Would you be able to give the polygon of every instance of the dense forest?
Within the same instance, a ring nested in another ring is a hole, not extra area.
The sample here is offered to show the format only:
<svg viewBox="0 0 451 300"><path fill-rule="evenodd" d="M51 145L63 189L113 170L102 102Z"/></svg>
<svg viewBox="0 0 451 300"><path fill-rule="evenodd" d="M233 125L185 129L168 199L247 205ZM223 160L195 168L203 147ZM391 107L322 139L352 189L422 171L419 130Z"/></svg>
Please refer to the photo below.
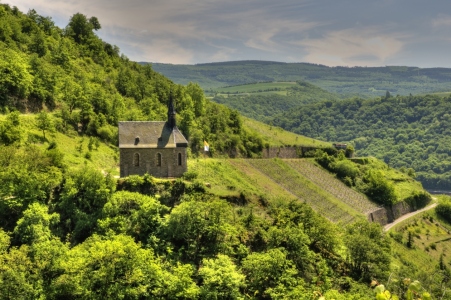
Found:
<svg viewBox="0 0 451 300"><path fill-rule="evenodd" d="M430 292L436 297L449 282L449 267L440 265L439 275L430 280L430 273L419 272L411 265L392 268L392 240L378 224L360 220L345 227L331 222L300 201L279 197L254 199L243 190L236 198L225 198L211 192L194 170L175 180L133 176L116 180L111 174L92 167L90 160L106 160L101 151L117 152L117 122L121 120L164 120L167 101L171 92L176 100L179 127L190 139L190 156L196 158L204 140L210 141L212 155L240 154L245 157L258 156L263 146L261 137L252 134L244 127L239 112L207 100L198 84L178 85L153 70L151 66L142 66L121 55L118 48L99 39L94 32L102 28L98 18L75 13L64 30L56 27L50 17L41 16L32 10L25 14L7 4L0 4L0 106L2 113L0 123L0 299L346 299L389 299L384 283L392 292L409 299L418 298L431 299ZM79 140L77 160L72 161L58 137L65 137L67 141ZM334 158L324 155L332 169L348 165L343 157ZM420 276L428 290L421 288L420 283L407 278Z"/></svg>
<svg viewBox="0 0 451 300"><path fill-rule="evenodd" d="M224 62L190 65L177 65L153 63L153 69L163 74L178 83L184 84L197 81L206 92L219 87L259 82L286 81L305 81L316 85L329 92L339 94L343 97L358 96L367 98L384 95L387 90L394 95L402 95L451 91L451 69L443 68L429 68L425 69L414 67L397 66L375 67L334 67L305 63L289 63L265 61L232 61Z"/></svg>

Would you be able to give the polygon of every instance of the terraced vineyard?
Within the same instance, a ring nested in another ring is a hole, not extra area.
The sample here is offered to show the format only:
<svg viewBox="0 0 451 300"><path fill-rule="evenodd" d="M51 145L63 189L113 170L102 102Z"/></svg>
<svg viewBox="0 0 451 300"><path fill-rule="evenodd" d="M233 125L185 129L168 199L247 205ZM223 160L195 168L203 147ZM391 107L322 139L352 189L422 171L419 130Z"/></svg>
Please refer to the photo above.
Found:
<svg viewBox="0 0 451 300"><path fill-rule="evenodd" d="M332 221L347 223L354 221L356 217L363 216L361 212L356 210L351 206L343 202L328 191L323 190L322 188L313 183L299 172L284 161L279 159L253 159L246 161L250 167L255 168L283 187L301 200L306 202L315 210Z"/></svg>
<svg viewBox="0 0 451 300"><path fill-rule="evenodd" d="M288 160L284 160L287 164L324 190L330 193L343 202L354 208L356 210L365 215L370 212L378 208L377 204L371 201L365 196L351 189L326 171L307 160L301 159L292 159Z"/></svg>

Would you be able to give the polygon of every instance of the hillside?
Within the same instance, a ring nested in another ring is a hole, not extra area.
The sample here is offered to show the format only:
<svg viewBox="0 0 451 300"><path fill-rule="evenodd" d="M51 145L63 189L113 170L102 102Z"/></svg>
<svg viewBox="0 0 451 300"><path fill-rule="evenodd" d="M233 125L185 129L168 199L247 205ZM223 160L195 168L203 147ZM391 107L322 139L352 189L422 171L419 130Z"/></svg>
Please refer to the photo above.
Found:
<svg viewBox="0 0 451 300"><path fill-rule="evenodd" d="M426 69L414 67L393 66L381 67L329 67L321 65L302 63L287 63L264 61L233 61L192 65L177 65L152 63L153 70L163 74L175 82L186 85L190 82L197 82L205 91L214 90L221 87L240 85L259 82L289 82L304 81L315 85L329 92L342 95L343 97L358 96L368 97L383 96L387 90L394 95L404 95L451 91L451 69L443 68L430 68Z"/></svg>
<svg viewBox="0 0 451 300"><path fill-rule="evenodd" d="M272 120L273 124L296 133L327 141L341 141L351 143L355 148L359 156L366 156L371 155L383 160L393 167L405 170L412 168L416 171L417 178L429 189L436 189L447 190L451 189L450 157L449 120L450 100L448 96L444 97L432 95L417 96L384 97L370 100L352 99L335 102L331 101L305 105L300 109L295 109L279 115Z"/></svg>
<svg viewBox="0 0 451 300"><path fill-rule="evenodd" d="M271 299L358 300L384 297L382 283L416 274L413 264L403 272L392 266L392 241L379 224L367 222L365 217L376 205L367 198L389 205L405 200L415 204L431 198L410 175L401 173L372 158L350 160L344 154L352 154L352 147L338 152L327 143L285 132L281 129L242 118L238 112L207 100L198 84L178 85L146 66L129 61L116 47L100 40L94 32L101 29L99 19L75 13L64 30L56 27L50 18L41 16L32 10L25 14L7 4L0 4L0 148L0 299ZM171 95L175 99L179 128L190 138L189 169L181 178L154 178L149 175L117 178L117 122L123 120L165 120L166 104ZM301 144L323 148L308 151L304 159L249 159L261 155L264 148L272 146L291 146ZM434 275L440 283L427 283L427 291L419 290L418 283L393 282L388 288L399 295L414 293L416 298L427 299L429 290L438 298L441 284L448 284L449 278ZM201 151L204 139L211 143L209 156ZM432 275L433 269L427 268L425 277Z"/></svg>

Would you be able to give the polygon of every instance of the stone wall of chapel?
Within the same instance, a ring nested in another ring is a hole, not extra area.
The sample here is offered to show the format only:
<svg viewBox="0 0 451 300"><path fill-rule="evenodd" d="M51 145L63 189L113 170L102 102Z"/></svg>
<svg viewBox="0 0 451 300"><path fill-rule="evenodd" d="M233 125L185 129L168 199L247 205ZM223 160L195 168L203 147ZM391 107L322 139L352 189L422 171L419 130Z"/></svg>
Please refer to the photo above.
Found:
<svg viewBox="0 0 451 300"><path fill-rule="evenodd" d="M134 149L120 149L120 176L125 177L129 175L143 175L147 173L155 177L180 177L183 173L187 171L187 153L186 148L182 147L177 148L172 148L150 149L146 148ZM139 164L135 166L135 154L139 154ZM158 153L161 153L161 166L158 165ZM181 153L181 166L179 163L178 154Z"/></svg>

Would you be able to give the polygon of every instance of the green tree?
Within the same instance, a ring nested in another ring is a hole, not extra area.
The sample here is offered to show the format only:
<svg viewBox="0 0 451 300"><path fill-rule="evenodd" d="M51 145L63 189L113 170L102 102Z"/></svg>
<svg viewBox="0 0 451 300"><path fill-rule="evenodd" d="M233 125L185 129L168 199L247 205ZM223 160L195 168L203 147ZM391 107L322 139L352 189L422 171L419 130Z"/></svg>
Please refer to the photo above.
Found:
<svg viewBox="0 0 451 300"><path fill-rule="evenodd" d="M51 288L54 292L54 297L60 299L64 298L117 299L127 299L160 298L164 294L163 285L164 272L161 264L150 249L143 249L129 237L124 235L112 236L108 238L93 235L84 242L71 249L67 255L67 259L61 262L61 266L64 272L53 281Z"/></svg>
<svg viewBox="0 0 451 300"><path fill-rule="evenodd" d="M240 291L245 285L245 276L239 272L231 259L225 255L218 254L217 258L211 259L203 259L201 268L199 270L199 275L202 279L201 293L201 297L205 299L237 299L242 298L242 294Z"/></svg>
<svg viewBox="0 0 451 300"><path fill-rule="evenodd" d="M348 261L353 277L357 280L363 280L368 282L372 279L376 279L380 281L384 280L388 277L388 273L390 269L390 241L383 233L380 225L375 223L370 223L366 221L359 221L348 227L344 241L349 253Z"/></svg>
<svg viewBox="0 0 451 300"><path fill-rule="evenodd" d="M102 233L106 234L110 231L120 234L121 233L130 235L140 242L145 243L155 240L157 235L161 231L161 227L163 223L163 216L169 212L169 208L161 204L152 197L132 192L120 191L113 194L104 205L102 209L101 219L98 220L98 230Z"/></svg>
<svg viewBox="0 0 451 300"><path fill-rule="evenodd" d="M194 111L195 117L199 117L204 115L205 113L206 103L206 99L204 95L204 93L201 87L196 83L194 83L190 82L186 87L186 91L191 98L194 104Z"/></svg>
<svg viewBox="0 0 451 300"><path fill-rule="evenodd" d="M97 222L101 215L102 209L111 197L115 189L115 181L109 176L105 176L100 172L86 166L85 167L74 170L65 175L64 181L59 201L56 205L61 217L62 223L66 234L71 233L71 238L73 243L80 243L88 237L94 232Z"/></svg>
<svg viewBox="0 0 451 300"><path fill-rule="evenodd" d="M54 126L51 117L47 112L43 111L36 115L36 118L37 128L43 132L43 136L45 140L46 139L45 134L46 131L54 132Z"/></svg>
<svg viewBox="0 0 451 300"><path fill-rule="evenodd" d="M49 215L47 206L37 203L32 203L23 213L23 217L19 219L16 226L14 230L14 234L16 243L21 244L27 244L31 245L40 241L45 241L51 239L52 235L50 227L53 225L54 227L59 221L59 215L55 213Z"/></svg>
<svg viewBox="0 0 451 300"><path fill-rule="evenodd" d="M66 28L66 34L74 39L75 43L81 44L86 43L89 39L93 37L93 30L97 30L101 28L99 21L96 17L92 17L88 20L86 16L80 13L76 13L71 17L69 22Z"/></svg>
<svg viewBox="0 0 451 300"><path fill-rule="evenodd" d="M379 170L369 170L364 178L366 185L364 189L365 194L370 198L375 201L387 205L391 205L395 203L396 197L393 184L386 179L383 172Z"/></svg>
<svg viewBox="0 0 451 300"><path fill-rule="evenodd" d="M28 63L24 55L6 47L0 45L0 106L10 105L9 100L11 97L26 98L30 92L32 87L33 77L29 72Z"/></svg>
<svg viewBox="0 0 451 300"><path fill-rule="evenodd" d="M247 293L258 299L263 299L278 295L287 295L298 287L300 283L298 277L298 272L291 261L286 258L285 252L281 249L271 249L263 253L252 253L242 261L242 268L247 280Z"/></svg>
<svg viewBox="0 0 451 300"><path fill-rule="evenodd" d="M19 112L15 111L8 114L6 120L0 123L0 142L6 145L11 145L15 143L20 143L22 138L19 114Z"/></svg>
<svg viewBox="0 0 451 300"><path fill-rule="evenodd" d="M193 262L197 265L201 262L202 258L215 255L220 251L226 252L230 245L236 243L235 236L235 229L231 224L232 211L230 205L223 201L215 200L210 202L190 201L183 202L174 208L171 212L171 214L166 216L165 234L165 238L170 241L175 245L175 250L182 254L182 259Z"/></svg>

